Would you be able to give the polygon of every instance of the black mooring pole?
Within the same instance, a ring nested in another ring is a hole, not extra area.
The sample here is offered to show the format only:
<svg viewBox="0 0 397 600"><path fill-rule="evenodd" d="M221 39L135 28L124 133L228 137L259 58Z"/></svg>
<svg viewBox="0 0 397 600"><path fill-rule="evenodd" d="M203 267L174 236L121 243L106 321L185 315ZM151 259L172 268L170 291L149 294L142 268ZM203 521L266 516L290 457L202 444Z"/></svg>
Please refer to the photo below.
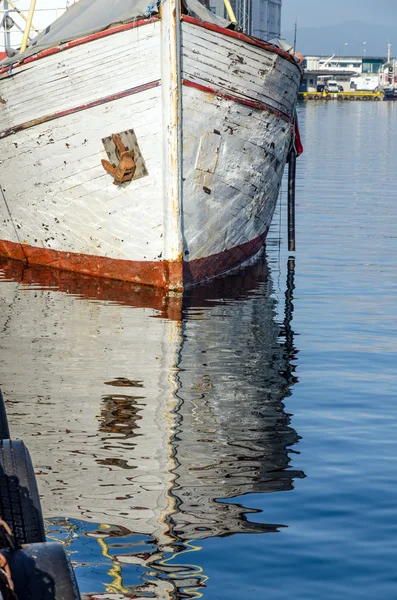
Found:
<svg viewBox="0 0 397 600"><path fill-rule="evenodd" d="M288 180L288 250L295 252L295 195L296 173L296 156L295 151L293 148L290 153L289 159Z"/></svg>
<svg viewBox="0 0 397 600"><path fill-rule="evenodd" d="M287 270L287 282L285 296L285 307L284 312L285 316L284 321L285 345L289 358L292 358L295 351L294 344L294 332L291 325L293 317L294 306L293 302L295 285L294 281L295 277L295 258L289 256Z"/></svg>

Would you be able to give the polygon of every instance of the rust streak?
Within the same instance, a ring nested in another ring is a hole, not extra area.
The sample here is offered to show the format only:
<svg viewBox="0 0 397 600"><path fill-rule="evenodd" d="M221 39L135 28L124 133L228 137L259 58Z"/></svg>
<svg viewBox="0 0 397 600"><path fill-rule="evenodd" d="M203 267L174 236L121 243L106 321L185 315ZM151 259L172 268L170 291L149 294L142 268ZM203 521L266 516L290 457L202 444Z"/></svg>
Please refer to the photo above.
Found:
<svg viewBox="0 0 397 600"><path fill-rule="evenodd" d="M264 244L267 231L252 240L211 256L184 262L181 254L173 261L133 261L109 258L101 256L88 255L36 247L3 240L0 240L0 256L24 262L28 261L29 267L36 265L66 272L79 273L85 276L135 284L177 291L181 291L186 287L211 279L234 269L256 254ZM72 285L73 280L65 274L62 279ZM61 275L51 275L47 273L48 277L61 279ZM102 287L109 289L108 284L103 283ZM93 286L100 286L93 281Z"/></svg>
<svg viewBox="0 0 397 600"><path fill-rule="evenodd" d="M12 242L0 239L0 256L24 261L31 265L38 265L105 278L153 286L165 289L182 290L182 262L172 261L135 261L116 259L100 256L61 251Z"/></svg>

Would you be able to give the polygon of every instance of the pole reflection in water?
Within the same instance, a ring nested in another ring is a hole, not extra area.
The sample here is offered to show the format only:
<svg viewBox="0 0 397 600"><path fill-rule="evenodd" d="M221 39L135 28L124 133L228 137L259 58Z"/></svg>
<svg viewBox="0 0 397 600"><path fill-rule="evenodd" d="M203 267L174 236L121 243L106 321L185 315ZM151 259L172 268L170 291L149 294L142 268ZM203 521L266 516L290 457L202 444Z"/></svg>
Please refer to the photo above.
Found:
<svg viewBox="0 0 397 600"><path fill-rule="evenodd" d="M36 468L49 535L63 542L73 554L82 591L94 598L154 597L159 598L199 598L210 583L200 564L200 539L216 536L277 531L281 525L253 521L248 516L259 511L249 505L249 494L292 490L294 480L305 475L290 466L289 450L299 439L283 403L297 379L294 373L296 356L292 326L293 262L289 263L284 323L276 323L276 304L265 258L260 263L232 277L194 288L182 297L164 295L161 291L38 268L28 268L6 261L2 262L1 301L1 383L8 407L12 436L23 437L31 451Z"/></svg>

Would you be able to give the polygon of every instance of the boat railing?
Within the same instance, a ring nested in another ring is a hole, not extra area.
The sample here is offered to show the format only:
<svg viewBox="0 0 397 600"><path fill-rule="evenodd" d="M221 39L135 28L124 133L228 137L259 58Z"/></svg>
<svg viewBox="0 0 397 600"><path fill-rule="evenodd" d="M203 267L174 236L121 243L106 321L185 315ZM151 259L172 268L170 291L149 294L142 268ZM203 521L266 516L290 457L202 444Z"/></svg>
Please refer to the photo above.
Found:
<svg viewBox="0 0 397 600"><path fill-rule="evenodd" d="M29 11L29 2L24 2L23 7L15 4L14 0L2 0L0 11L0 55L5 53L7 48L11 50L15 50L20 48L23 38ZM33 39L37 34L63 14L68 6L67 1L61 6L63 0L59 0L58 6L50 8L43 8L37 7L34 12L34 16L29 35L29 39Z"/></svg>

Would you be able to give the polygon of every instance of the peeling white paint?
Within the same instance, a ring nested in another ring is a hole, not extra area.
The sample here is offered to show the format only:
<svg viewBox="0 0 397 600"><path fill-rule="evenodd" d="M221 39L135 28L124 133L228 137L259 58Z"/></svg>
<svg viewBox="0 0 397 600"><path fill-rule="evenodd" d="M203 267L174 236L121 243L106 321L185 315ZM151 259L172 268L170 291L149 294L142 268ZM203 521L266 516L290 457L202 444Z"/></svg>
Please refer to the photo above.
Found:
<svg viewBox="0 0 397 600"><path fill-rule="evenodd" d="M291 137L291 125L271 112L254 108L190 87L183 87L183 139L184 149L183 172L183 198L184 234L189 261L210 256L250 241L266 232L270 224L277 199ZM300 75L296 66L279 56L241 41L183 22L182 27L182 74L183 78L219 92L247 100L261 102L292 116L296 101Z"/></svg>

